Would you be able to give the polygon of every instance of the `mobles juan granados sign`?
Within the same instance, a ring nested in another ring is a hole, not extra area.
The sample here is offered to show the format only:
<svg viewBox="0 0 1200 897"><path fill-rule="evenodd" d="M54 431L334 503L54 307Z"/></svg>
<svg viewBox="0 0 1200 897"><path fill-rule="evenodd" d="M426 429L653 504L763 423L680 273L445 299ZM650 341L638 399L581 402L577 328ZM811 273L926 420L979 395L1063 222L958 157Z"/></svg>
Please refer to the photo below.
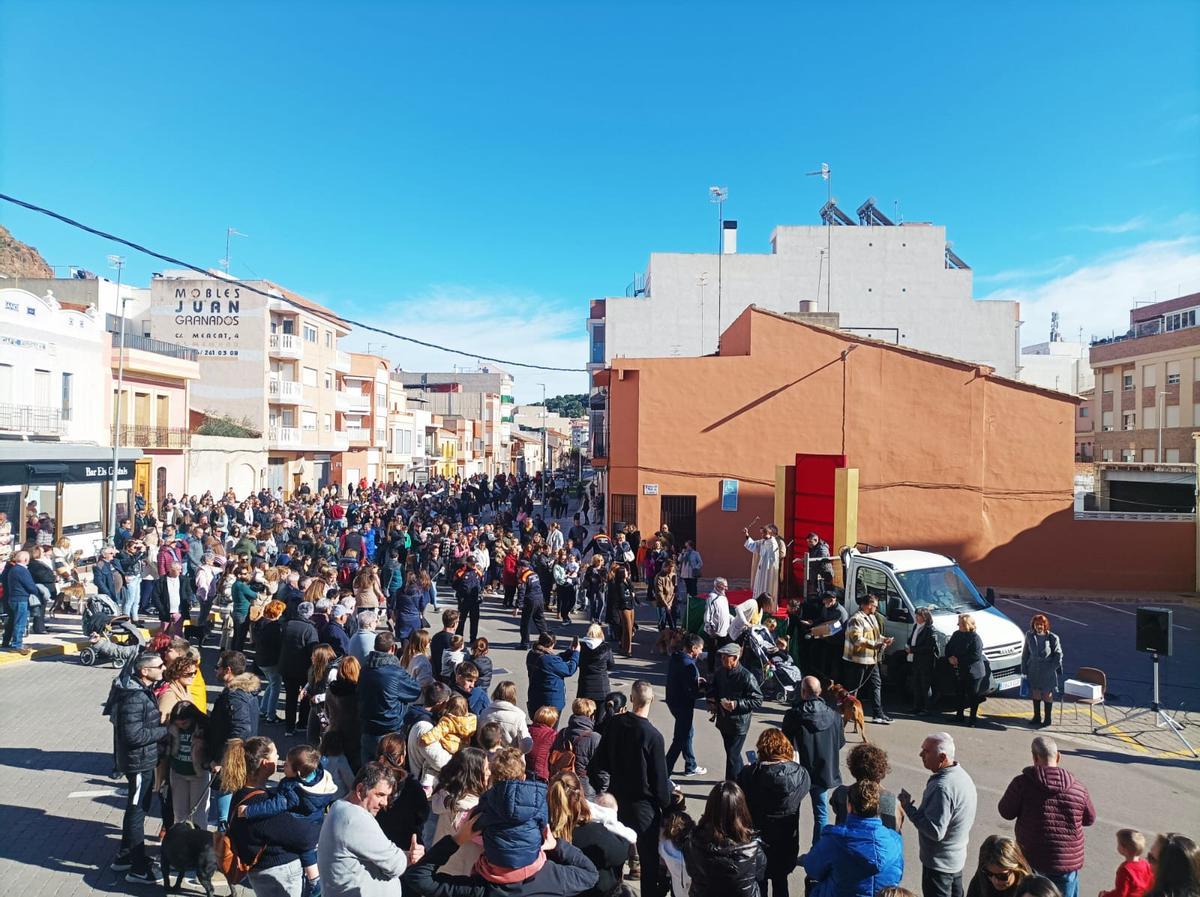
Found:
<svg viewBox="0 0 1200 897"><path fill-rule="evenodd" d="M175 287L174 292L174 341L197 350L203 357L235 359L240 355L242 319L241 308L242 288L234 286L220 287Z"/></svg>

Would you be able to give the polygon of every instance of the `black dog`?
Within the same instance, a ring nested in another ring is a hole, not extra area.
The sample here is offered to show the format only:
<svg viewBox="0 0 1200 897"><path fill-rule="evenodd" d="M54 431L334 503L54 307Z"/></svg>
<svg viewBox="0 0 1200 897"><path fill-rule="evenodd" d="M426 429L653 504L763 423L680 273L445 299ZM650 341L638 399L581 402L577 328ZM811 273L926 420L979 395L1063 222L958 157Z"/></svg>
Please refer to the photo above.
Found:
<svg viewBox="0 0 1200 897"><path fill-rule="evenodd" d="M173 825L166 834L161 844L161 862L165 893L180 890L184 873L187 869L194 869L207 897L214 897L212 877L218 868L212 833L198 829L189 822L181 822ZM176 869L178 873L173 889L170 883L171 869Z"/></svg>

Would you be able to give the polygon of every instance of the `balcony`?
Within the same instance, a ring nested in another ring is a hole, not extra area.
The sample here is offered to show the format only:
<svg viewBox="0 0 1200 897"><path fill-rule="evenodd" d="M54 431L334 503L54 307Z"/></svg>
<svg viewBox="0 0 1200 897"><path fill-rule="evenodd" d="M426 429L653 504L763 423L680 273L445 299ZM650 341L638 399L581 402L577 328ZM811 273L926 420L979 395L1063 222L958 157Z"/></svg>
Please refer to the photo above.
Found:
<svg viewBox="0 0 1200 897"><path fill-rule="evenodd" d="M121 446L154 449L183 449L190 445L190 433L188 429L177 427L157 427L146 425L133 425L120 428Z"/></svg>
<svg viewBox="0 0 1200 897"><path fill-rule="evenodd" d="M333 452L343 452L349 450L350 444L346 431L342 430L323 432L319 447L323 450Z"/></svg>
<svg viewBox="0 0 1200 897"><path fill-rule="evenodd" d="M123 340L125 348L144 351L185 361L197 362L199 355L196 350L180 345L151 338L131 331L129 322L126 323L126 331L124 337L121 336L121 319L118 315L106 314L106 330L112 335L112 345L114 349L120 349Z"/></svg>
<svg viewBox="0 0 1200 897"><path fill-rule="evenodd" d="M63 419L61 409L43 406L0 404L0 431L17 432L31 435L48 436L63 436L66 431L66 423Z"/></svg>
<svg viewBox="0 0 1200 897"><path fill-rule="evenodd" d="M356 390L337 390L335 402L335 409L341 413L364 414L371 412L371 397Z"/></svg>
<svg viewBox="0 0 1200 897"><path fill-rule="evenodd" d="M349 373L351 365L351 361L349 353L339 350L335 353L335 359L333 365L334 370L343 373Z"/></svg>
<svg viewBox="0 0 1200 897"><path fill-rule="evenodd" d="M279 379L273 377L268 380L268 399L270 403L286 405L299 405L303 403L303 387L300 382Z"/></svg>
<svg viewBox="0 0 1200 897"><path fill-rule="evenodd" d="M303 355L303 346L301 338L296 334L272 333L269 337L268 349L270 357L290 359L300 359Z"/></svg>
<svg viewBox="0 0 1200 897"><path fill-rule="evenodd" d="M350 443L354 444L369 443L371 439L371 432L368 428L347 426L344 431Z"/></svg>
<svg viewBox="0 0 1200 897"><path fill-rule="evenodd" d="M281 449L288 449L299 448L302 444L300 428L290 427L270 426L268 430L268 442L270 448Z"/></svg>

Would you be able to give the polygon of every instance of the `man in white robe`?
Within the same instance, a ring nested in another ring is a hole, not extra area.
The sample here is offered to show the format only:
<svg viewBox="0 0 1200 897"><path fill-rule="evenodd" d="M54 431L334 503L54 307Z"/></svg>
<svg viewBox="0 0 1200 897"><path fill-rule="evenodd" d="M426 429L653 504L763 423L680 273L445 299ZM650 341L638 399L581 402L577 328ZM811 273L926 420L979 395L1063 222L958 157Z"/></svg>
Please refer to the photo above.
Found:
<svg viewBox="0 0 1200 897"><path fill-rule="evenodd" d="M752 554L751 583L752 594L755 598L764 592L770 596L773 605L777 607L780 578L780 566L783 555L783 545L777 534L777 527L769 525L761 530L762 538L756 540L750 537L748 529L743 530L746 537L744 547Z"/></svg>

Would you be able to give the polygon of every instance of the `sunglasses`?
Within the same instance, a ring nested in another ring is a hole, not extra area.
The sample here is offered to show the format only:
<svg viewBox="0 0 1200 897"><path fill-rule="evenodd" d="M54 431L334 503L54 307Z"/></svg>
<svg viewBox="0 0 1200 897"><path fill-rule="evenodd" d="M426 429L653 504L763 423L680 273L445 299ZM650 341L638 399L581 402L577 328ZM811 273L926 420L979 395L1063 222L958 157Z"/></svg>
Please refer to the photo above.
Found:
<svg viewBox="0 0 1200 897"><path fill-rule="evenodd" d="M1004 870L1000 872L994 872L989 870L985 872L989 879L996 881L1006 881L1010 880L1015 876L1015 872L1012 870Z"/></svg>

